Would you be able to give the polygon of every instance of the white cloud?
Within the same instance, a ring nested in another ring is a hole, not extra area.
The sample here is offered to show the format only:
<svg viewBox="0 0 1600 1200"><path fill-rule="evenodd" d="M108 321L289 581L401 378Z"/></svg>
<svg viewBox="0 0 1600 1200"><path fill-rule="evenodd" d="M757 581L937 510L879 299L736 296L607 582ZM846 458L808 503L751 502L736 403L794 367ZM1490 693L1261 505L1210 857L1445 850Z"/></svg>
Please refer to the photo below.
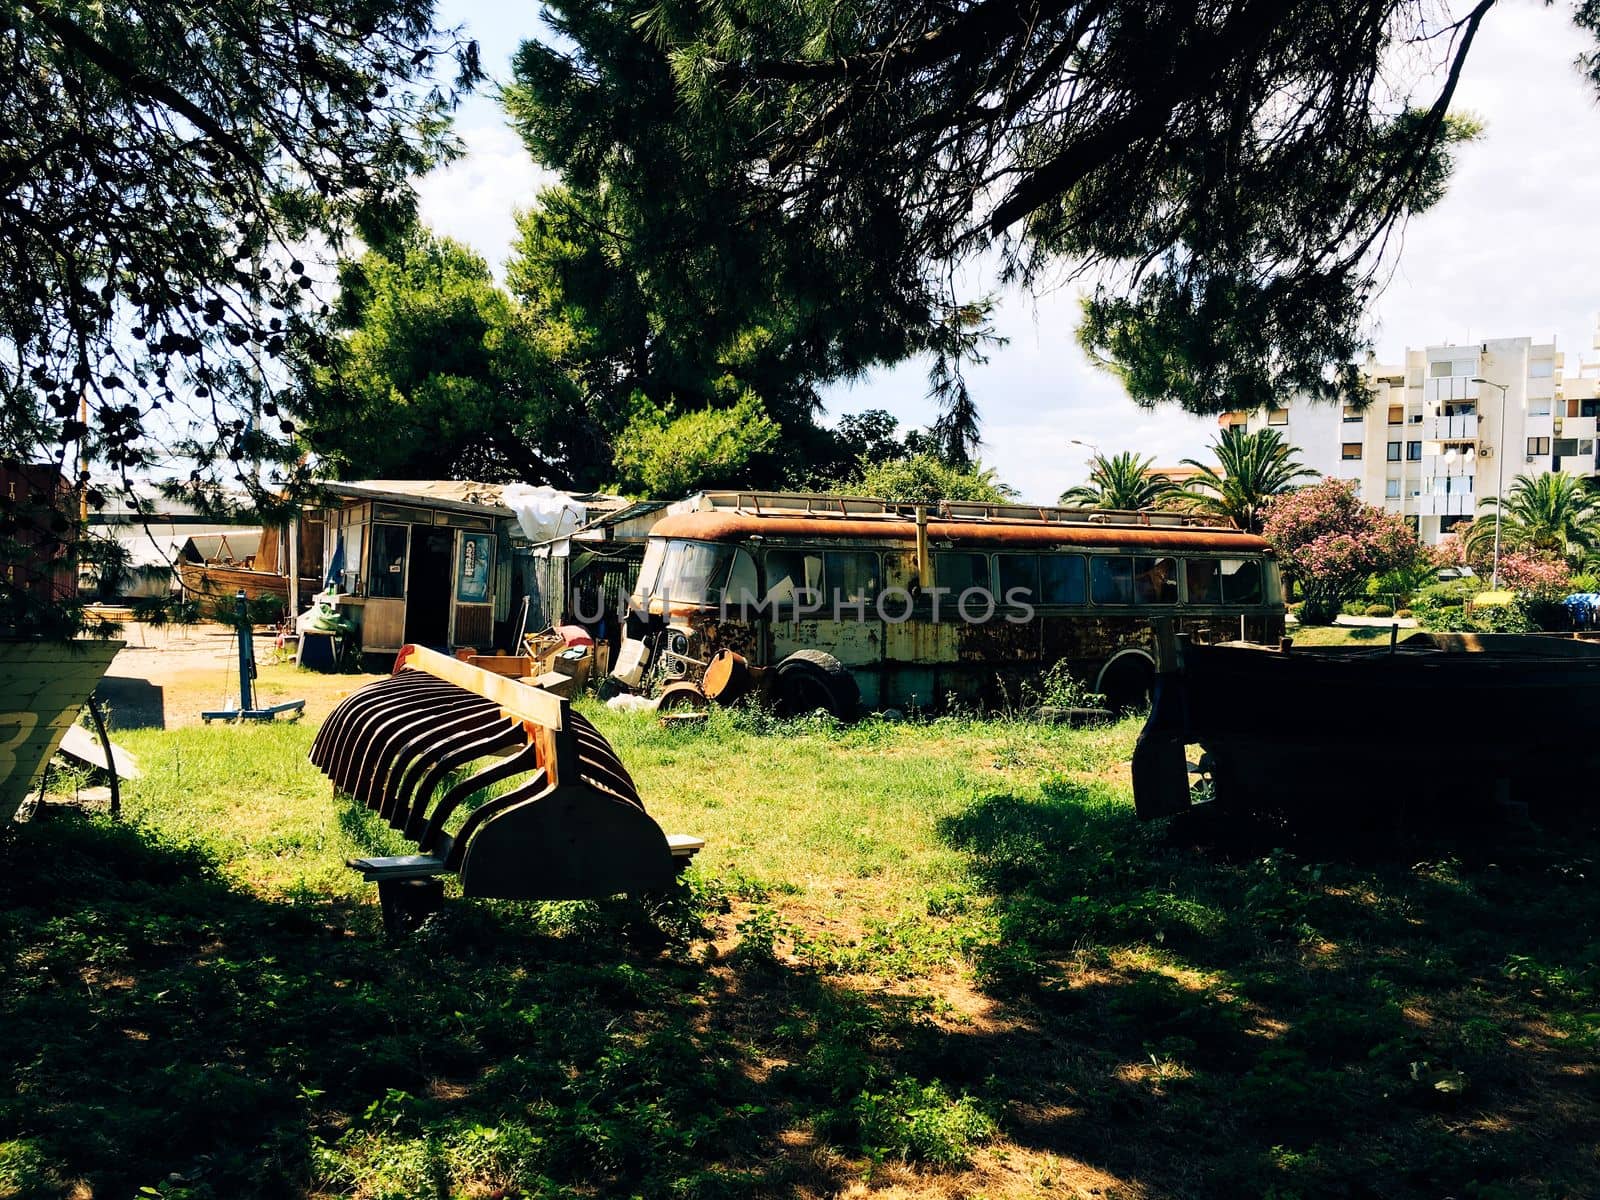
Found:
<svg viewBox="0 0 1600 1200"><path fill-rule="evenodd" d="M421 218L435 232L455 238L481 253L499 274L515 236L514 210L529 207L539 189L556 181L554 174L534 164L518 136L507 125L497 105L483 96L470 102L469 119L458 120L456 132L466 144L467 154L453 163L422 178L417 185Z"/></svg>

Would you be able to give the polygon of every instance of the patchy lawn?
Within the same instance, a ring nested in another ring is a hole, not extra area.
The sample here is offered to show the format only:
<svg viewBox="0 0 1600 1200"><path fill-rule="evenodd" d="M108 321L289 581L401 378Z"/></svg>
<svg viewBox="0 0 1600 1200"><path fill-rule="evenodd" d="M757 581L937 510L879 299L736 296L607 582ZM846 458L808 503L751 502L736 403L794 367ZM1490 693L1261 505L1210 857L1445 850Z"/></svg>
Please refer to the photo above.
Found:
<svg viewBox="0 0 1600 1200"><path fill-rule="evenodd" d="M400 848L306 764L310 725L126 732L148 774L128 789L125 825L60 817L0 834L0 1067L17 1086L0 1094L0 1196L656 1196L1549 1197L1600 1195L1600 1096L1593 1061L1600 1024L1600 944L1593 904L1596 840L1588 833L1493 830L1443 844L1402 838L1361 856L1281 839L1195 849L1133 819L1125 766L1137 723L1084 731L1006 722L783 724L718 713L705 729L680 729L595 710L662 826L710 839L678 901L648 914L625 901L536 906L454 900L403 946L385 944L371 893L341 863L351 853Z"/></svg>

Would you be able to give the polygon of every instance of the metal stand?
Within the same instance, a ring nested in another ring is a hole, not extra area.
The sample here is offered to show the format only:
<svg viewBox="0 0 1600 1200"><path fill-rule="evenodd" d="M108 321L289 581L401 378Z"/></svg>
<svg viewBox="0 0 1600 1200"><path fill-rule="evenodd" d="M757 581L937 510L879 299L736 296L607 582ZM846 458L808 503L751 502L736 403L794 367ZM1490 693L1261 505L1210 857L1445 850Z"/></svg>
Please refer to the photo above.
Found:
<svg viewBox="0 0 1600 1200"><path fill-rule="evenodd" d="M235 613L239 654L239 681L238 708L204 711L200 714L205 723L217 719L234 721L241 720L273 720L280 713L302 713L305 700L294 700L262 708L253 707L254 691L253 682L256 676L256 667L253 650L253 635L247 612L247 597L242 589L237 592Z"/></svg>

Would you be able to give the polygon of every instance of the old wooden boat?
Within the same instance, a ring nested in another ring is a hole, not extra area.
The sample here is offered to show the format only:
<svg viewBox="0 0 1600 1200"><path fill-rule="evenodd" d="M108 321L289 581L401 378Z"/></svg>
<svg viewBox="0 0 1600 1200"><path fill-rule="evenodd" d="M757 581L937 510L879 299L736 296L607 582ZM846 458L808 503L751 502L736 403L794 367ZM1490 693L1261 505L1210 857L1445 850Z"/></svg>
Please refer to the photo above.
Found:
<svg viewBox="0 0 1600 1200"><path fill-rule="evenodd" d="M12 820L89 697L124 643L119 640L79 640L62 642L0 641L0 824Z"/></svg>
<svg viewBox="0 0 1600 1200"><path fill-rule="evenodd" d="M1455 810L1512 803L1548 811L1581 806L1600 765L1600 741L1588 731L1600 701L1600 642L1571 635L1418 634L1377 647L1270 647L1238 643L1196 646L1157 631L1162 653L1155 700L1133 758L1135 803L1141 818L1173 815L1192 804L1188 762L1197 761L1219 809L1320 814Z"/></svg>
<svg viewBox="0 0 1600 1200"><path fill-rule="evenodd" d="M288 577L274 572L260 571L244 566L216 563L197 563L180 561L176 567L185 592L196 597L232 597L242 590L250 601L270 595L286 602L288 595ZM320 590L320 582L314 578L302 578L300 582L301 595L308 598Z"/></svg>

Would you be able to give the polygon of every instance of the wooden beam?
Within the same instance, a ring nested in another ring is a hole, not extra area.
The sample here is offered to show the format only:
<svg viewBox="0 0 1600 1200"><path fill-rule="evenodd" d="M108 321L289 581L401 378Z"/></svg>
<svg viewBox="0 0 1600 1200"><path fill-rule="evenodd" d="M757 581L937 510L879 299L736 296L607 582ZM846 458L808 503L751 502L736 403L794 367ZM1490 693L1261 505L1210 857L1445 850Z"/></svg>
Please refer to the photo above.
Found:
<svg viewBox="0 0 1600 1200"><path fill-rule="evenodd" d="M564 727L563 700L543 690L485 670L449 656L420 646L409 645L402 648L396 669L410 668L420 670L500 704L508 716L518 720L529 721L554 731Z"/></svg>

